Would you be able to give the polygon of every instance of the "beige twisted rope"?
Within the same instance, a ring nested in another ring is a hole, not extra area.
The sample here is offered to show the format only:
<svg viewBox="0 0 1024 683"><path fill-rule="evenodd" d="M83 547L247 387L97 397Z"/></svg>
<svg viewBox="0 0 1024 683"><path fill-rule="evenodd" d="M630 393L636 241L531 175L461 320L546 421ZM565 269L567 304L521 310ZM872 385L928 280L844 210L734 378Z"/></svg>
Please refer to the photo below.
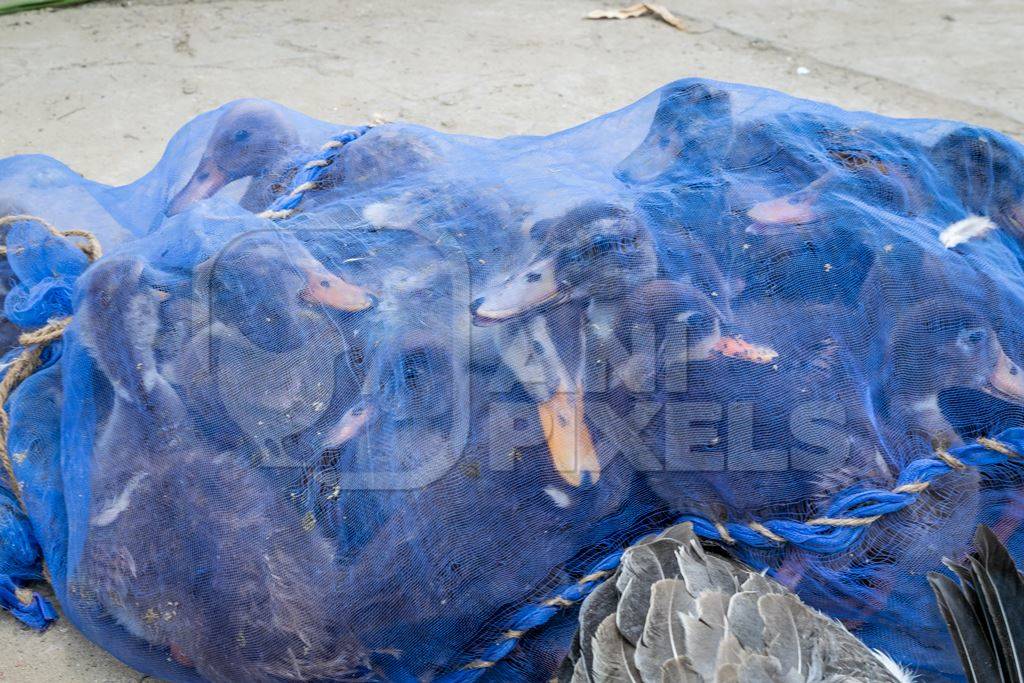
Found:
<svg viewBox="0 0 1024 683"><path fill-rule="evenodd" d="M23 512L28 516L28 510L22 494L22 489L15 472L7 441L10 427L10 417L6 409L6 402L15 388L39 367L42 353L48 344L62 337L72 318L51 319L44 327L21 334L17 340L24 349L10 364L0 383L0 462L10 484L10 488ZM43 219L29 215L8 215L0 218L0 227L23 221L34 221L46 228L54 235L62 238L79 237L84 239L86 243L77 245L90 260L94 261L102 255L102 248L96 237L89 231L76 229L61 231ZM45 580L52 585L52 579L44 559L41 569ZM0 254L7 254L7 246L0 246Z"/></svg>
<svg viewBox="0 0 1024 683"><path fill-rule="evenodd" d="M78 248L82 250L91 262L96 260L102 256L102 248L97 238L90 231L79 229L60 230L46 220L36 216L24 214L0 217L0 227L19 222L35 222L47 229L53 236L64 238L79 237L85 240L85 244L77 244ZM0 255L7 255L7 246L0 246Z"/></svg>

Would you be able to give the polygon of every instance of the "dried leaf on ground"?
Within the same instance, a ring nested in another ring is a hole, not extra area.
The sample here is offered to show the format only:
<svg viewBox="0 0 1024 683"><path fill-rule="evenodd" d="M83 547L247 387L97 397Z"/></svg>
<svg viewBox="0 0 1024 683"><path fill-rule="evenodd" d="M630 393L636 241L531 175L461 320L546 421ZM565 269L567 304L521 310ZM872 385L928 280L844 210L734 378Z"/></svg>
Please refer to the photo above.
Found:
<svg viewBox="0 0 1024 683"><path fill-rule="evenodd" d="M592 11L585 16L589 19L626 19L652 15L664 22L680 30L686 30L686 24L663 5L652 3L639 3L620 9L604 9Z"/></svg>

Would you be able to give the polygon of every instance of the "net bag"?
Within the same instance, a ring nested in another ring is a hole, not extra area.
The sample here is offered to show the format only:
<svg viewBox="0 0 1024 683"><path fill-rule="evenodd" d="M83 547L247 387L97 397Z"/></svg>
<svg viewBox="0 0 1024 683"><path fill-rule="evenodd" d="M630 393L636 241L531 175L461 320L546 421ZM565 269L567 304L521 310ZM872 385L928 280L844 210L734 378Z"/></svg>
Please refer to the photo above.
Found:
<svg viewBox="0 0 1024 683"><path fill-rule="evenodd" d="M54 619L50 604L24 587L45 574L69 619L91 639L137 669L172 681L533 681L550 679L571 643L575 606L616 569L624 544L678 522L798 591L802 598L932 681L962 676L924 575L969 552L975 526L987 523L1021 561L1024 328L1024 154L1018 144L990 130L942 121L887 119L737 85L685 79L591 122L547 137L474 138L398 123L354 128L316 121L266 101L242 100L196 118L175 135L153 172L125 187L92 183L47 156L0 160L0 207L6 244L4 317L5 491L0 497L0 603L36 627Z"/></svg>

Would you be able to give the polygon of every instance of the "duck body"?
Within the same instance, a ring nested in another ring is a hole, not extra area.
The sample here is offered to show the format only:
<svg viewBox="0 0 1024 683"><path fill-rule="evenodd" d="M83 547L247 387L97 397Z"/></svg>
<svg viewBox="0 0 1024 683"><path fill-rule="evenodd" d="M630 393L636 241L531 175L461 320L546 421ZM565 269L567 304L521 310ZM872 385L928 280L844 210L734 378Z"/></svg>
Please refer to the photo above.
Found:
<svg viewBox="0 0 1024 683"><path fill-rule="evenodd" d="M658 377L669 380L658 387L655 400L665 407L648 425L648 434L663 457L663 470L648 473L646 478L663 499L680 512L700 514L719 520L778 514L794 500L805 504L827 499L843 487L873 481L884 482L888 475L882 448L873 432L857 379L857 367L846 344L850 330L830 305L797 305L734 306L731 321L691 296L677 299L659 315L675 320L684 315L689 327L671 333L686 338L688 357L675 360L675 370L662 369Z"/></svg>
<svg viewBox="0 0 1024 683"><path fill-rule="evenodd" d="M199 438L175 389L157 369L153 348L161 296L147 283L146 268L139 260L109 260L91 270L85 281L79 313L83 340L111 385L114 401L95 445L91 514L80 562L71 580L80 601L75 608L91 615L107 614L134 637L167 650L177 663L211 681L237 680L240 671L247 680L269 681L329 677L359 669L361 656L337 636L333 618L321 601L337 585L332 547L305 526L283 490L277 490L237 454L208 448ZM210 608L230 595L235 608L226 613ZM196 517L197 508L210 514ZM111 343L119 333L122 343Z"/></svg>

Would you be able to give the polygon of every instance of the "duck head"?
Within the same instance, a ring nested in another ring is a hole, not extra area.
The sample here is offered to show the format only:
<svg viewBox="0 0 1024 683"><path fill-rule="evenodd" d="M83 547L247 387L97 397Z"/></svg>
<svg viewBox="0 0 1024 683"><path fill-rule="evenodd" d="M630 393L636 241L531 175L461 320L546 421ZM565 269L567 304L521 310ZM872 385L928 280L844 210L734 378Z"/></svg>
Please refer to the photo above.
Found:
<svg viewBox="0 0 1024 683"><path fill-rule="evenodd" d="M212 314L223 322L235 327L254 344L267 351L284 352L293 349L305 340L306 320L317 316L332 313L356 313L376 306L376 297L368 290L332 272L306 248L304 244L289 233L276 231L250 235L238 241L205 263L200 269L199 286L208 288Z"/></svg>
<svg viewBox="0 0 1024 683"><path fill-rule="evenodd" d="M474 323L480 325L507 321L569 302L609 301L626 295L641 283L653 277L657 270L656 256L649 232L630 211L619 206L602 203L589 203L571 210L559 218L537 222L530 234L541 246L536 257L501 282L485 290L471 305Z"/></svg>
<svg viewBox="0 0 1024 683"><path fill-rule="evenodd" d="M704 360L710 357L722 338L722 314L711 298L698 289L686 283L664 279L657 279L641 286L629 298L623 312L624 316L616 325L620 333L633 338L650 338L676 346L671 355L693 360Z"/></svg>
<svg viewBox="0 0 1024 683"><path fill-rule="evenodd" d="M401 340L394 348L385 349L370 369L364 385L362 394L331 428L326 438L325 447L337 448L365 433L373 423L385 419L396 425L409 425L415 422L424 428L429 428L431 422L447 420L455 408L454 371L450 351L425 335L411 335Z"/></svg>
<svg viewBox="0 0 1024 683"><path fill-rule="evenodd" d="M746 214L752 222L746 230L748 234L771 236L797 231L835 216L836 203L851 199L866 203L877 209L902 214L913 213L920 202L920 193L915 180L908 176L902 167L903 160L910 158L918 149L909 142L887 134L883 137L870 132L831 128L818 121L812 128L809 141L801 138L796 129L786 133L776 148L756 159L764 168L738 170L757 179L753 186L765 186L779 178L791 181L809 174L814 178L796 190L753 204ZM783 121L782 125L796 126L798 121ZM790 167L782 172L775 171L779 165Z"/></svg>
<svg viewBox="0 0 1024 683"><path fill-rule="evenodd" d="M475 325L508 323L508 339L503 342L502 358L521 382L527 380L532 365L546 367L553 382L552 386L534 387L537 414L554 468L565 481L574 486L596 482L600 472L597 451L585 421L582 349L584 309L594 314L611 307L645 281L655 277L658 264L650 234L632 212L610 203L589 203L573 209L556 219L537 222L530 234L540 245L536 257L503 281L485 290L470 306Z"/></svg>
<svg viewBox="0 0 1024 683"><path fill-rule="evenodd" d="M171 402L161 405L161 391L169 388L158 373L156 356L157 338L161 319L160 307L170 296L168 283L163 275L138 258L110 257L96 263L82 277L79 284L76 314L82 339L101 370L110 381L118 399L150 412L164 412L167 419L172 412Z"/></svg>
<svg viewBox="0 0 1024 683"><path fill-rule="evenodd" d="M638 147L619 164L615 172L616 177L625 183L633 185L651 182L664 174L678 169L681 173L707 176L713 159L726 150L732 129L730 97L728 93L698 81L684 81L666 87L663 91L648 133Z"/></svg>
<svg viewBox="0 0 1024 683"><path fill-rule="evenodd" d="M1001 226L1014 229L1018 235L1024 234L1024 193L1018 180L1024 173L1024 155L1017 145L992 131L965 126L946 134L930 149L930 155L937 168L951 186L967 213L988 216Z"/></svg>
<svg viewBox="0 0 1024 683"><path fill-rule="evenodd" d="M166 214L170 216L180 213L195 203L212 196L229 183L240 179L265 175L296 145L296 132L278 108L267 102L246 100L231 106L220 117L211 134L197 168L184 186L167 205Z"/></svg>
<svg viewBox="0 0 1024 683"><path fill-rule="evenodd" d="M770 236L786 234L819 220L825 216L825 211L819 204L819 198L829 183L834 180L834 174L828 171L807 185L791 193L755 204L746 213L752 222L746 229L747 234Z"/></svg>
<svg viewBox="0 0 1024 683"><path fill-rule="evenodd" d="M908 416L911 429L925 432L932 437L948 435L953 432L939 406L939 392L950 389L972 389L1015 405L1024 405L1024 372L1006 353L993 326L981 314L966 306L932 301L914 308L898 322L890 340L887 358L890 374L887 402L889 408Z"/></svg>

